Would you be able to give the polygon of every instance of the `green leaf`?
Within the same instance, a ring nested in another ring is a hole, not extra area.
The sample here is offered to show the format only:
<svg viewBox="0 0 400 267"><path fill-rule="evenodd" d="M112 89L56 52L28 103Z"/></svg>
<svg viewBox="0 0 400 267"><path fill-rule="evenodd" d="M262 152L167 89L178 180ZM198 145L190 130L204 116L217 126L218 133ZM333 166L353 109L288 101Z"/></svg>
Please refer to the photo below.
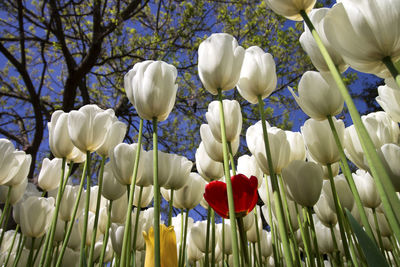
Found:
<svg viewBox="0 0 400 267"><path fill-rule="evenodd" d="M379 266L383 267L385 266L389 266L381 252L374 242L368 237L366 233L354 218L350 212L346 209L346 213L353 231L355 234L357 238L362 250L367 262L368 266Z"/></svg>

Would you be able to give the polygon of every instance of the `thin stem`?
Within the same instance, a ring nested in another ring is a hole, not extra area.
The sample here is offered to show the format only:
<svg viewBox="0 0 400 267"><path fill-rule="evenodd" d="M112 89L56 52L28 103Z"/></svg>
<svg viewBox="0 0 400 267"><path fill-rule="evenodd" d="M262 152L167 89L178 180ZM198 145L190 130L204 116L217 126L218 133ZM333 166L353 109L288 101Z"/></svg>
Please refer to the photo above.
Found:
<svg viewBox="0 0 400 267"><path fill-rule="evenodd" d="M135 251L136 249L136 244L138 228L140 212L141 210L141 201L143 190L143 188L145 187L141 186L139 191L139 195L138 204L136 208L135 223L133 238L133 247Z"/></svg>
<svg viewBox="0 0 400 267"><path fill-rule="evenodd" d="M155 262L153 266L160 267L160 189L158 181L158 156L157 123L157 119L155 116L153 119L153 174L154 196L154 251L154 258Z"/></svg>
<svg viewBox="0 0 400 267"><path fill-rule="evenodd" d="M244 229L243 217L238 217L237 219L239 231L240 237L242 254L244 258L245 264L245 266L249 266L250 261L249 260L248 250L247 241L246 232Z"/></svg>
<svg viewBox="0 0 400 267"><path fill-rule="evenodd" d="M90 153L88 150L86 153L87 170L86 168L86 180L87 184L86 186L85 203L83 229L81 237L80 254L80 266L84 266L86 262L85 248L86 242L87 231L89 214L90 198L91 185L90 168Z"/></svg>
<svg viewBox="0 0 400 267"><path fill-rule="evenodd" d="M171 189L170 192L170 198L168 212L168 226L171 226L172 222L172 217L173 203L174 189Z"/></svg>
<svg viewBox="0 0 400 267"><path fill-rule="evenodd" d="M24 249L24 245L26 241L26 236L22 236L22 242L19 247L13 264L13 267L17 267L23 250Z"/></svg>
<svg viewBox="0 0 400 267"><path fill-rule="evenodd" d="M270 177L271 181L274 204L276 209L276 215L278 223L278 227L283 247L284 253L285 262L288 267L292 267L293 265L292 257L290 249L289 240L286 230L285 223L285 219L284 217L282 200L279 193L279 188L277 178L274 171L271 154L268 135L266 127L265 117L264 110L264 103L261 97L262 96L258 96L258 103L259 111L261 119L264 141L265 148L268 164L268 169L270 173Z"/></svg>
<svg viewBox="0 0 400 267"><path fill-rule="evenodd" d="M327 166L332 193L335 205L336 213L337 215L340 232L343 246L347 260L350 260L351 258L348 245L347 240L343 218L344 218L340 203L338 198L334 181L331 166L331 164L328 164Z"/></svg>
<svg viewBox="0 0 400 267"><path fill-rule="evenodd" d="M33 257L34 247L35 241L35 237L32 237L30 250L28 258L28 265L26 266L30 267L33 266Z"/></svg>
<svg viewBox="0 0 400 267"><path fill-rule="evenodd" d="M225 220L226 219L222 218L222 261L223 265L225 261Z"/></svg>
<svg viewBox="0 0 400 267"><path fill-rule="evenodd" d="M180 244L179 252L178 265L180 267L181 265L181 260L183 252L183 237L182 233L184 232L184 211L185 210L181 209L181 214L180 212L181 218L181 227Z"/></svg>
<svg viewBox="0 0 400 267"><path fill-rule="evenodd" d="M259 261L259 266L261 267L262 263L261 240L260 235L260 231L258 227L258 220L257 205L256 208L254 210L254 219L256 223L256 227L257 243L258 254L259 258L258 263ZM254 245L254 251L255 249L255 243Z"/></svg>
<svg viewBox="0 0 400 267"><path fill-rule="evenodd" d="M388 56L384 58L383 57L382 61L385 65L395 80L398 86L400 87L400 75L399 71L394 64L390 56Z"/></svg>
<svg viewBox="0 0 400 267"><path fill-rule="evenodd" d="M345 153L335 126L331 116L328 116L328 121L336 143L340 156L343 168L342 170L348 183L352 193L354 197L355 202L359 211L362 223L365 228L366 232L370 238L372 240L376 242L375 238L373 234L372 229L370 225L358 191L356 186L349 166L347 160Z"/></svg>
<svg viewBox="0 0 400 267"><path fill-rule="evenodd" d="M377 217L376 210L375 208L372 208L372 210L374 221L376 231L378 238L380 248L382 252L383 254L384 252L384 248L382 238L380 232L380 230L379 225Z"/></svg>
<svg viewBox="0 0 400 267"><path fill-rule="evenodd" d="M3 213L1 214L0 223L0 227L4 228L3 225L5 215L6 215L10 205L10 200L11 196L12 186L8 186L8 191L5 204L3 209ZM0 240L0 245L2 241L3 240Z"/></svg>
<svg viewBox="0 0 400 267"><path fill-rule="evenodd" d="M14 246L15 240L18 233L19 228L19 224L17 224L13 237L11 245L5 262L4 265L4 266L8 266L8 262L12 251ZM20 243L22 239L22 235L20 235L19 242Z"/></svg>
<svg viewBox="0 0 400 267"><path fill-rule="evenodd" d="M215 239L215 213L213 209L211 209L211 240L212 238L211 245L212 248L211 253L211 266L214 267L215 265L215 246L216 248Z"/></svg>
<svg viewBox="0 0 400 267"><path fill-rule="evenodd" d="M62 259L64 255L70 236L72 232L72 229L74 225L76 216L78 209L81 196L83 190L84 184L85 179L84 178L88 167L88 163L86 160L84 166L82 173L78 194L74 204L74 206L70 222L63 241L63 245L57 260L56 267L62 266L61 265Z"/></svg>
<svg viewBox="0 0 400 267"><path fill-rule="evenodd" d="M359 113L342 79L340 74L328 52L321 40L306 12L303 9L300 13L311 32L317 44L338 87L347 105L348 109L356 130L362 147L373 177L375 181L388 221L392 228L398 240L400 240L400 213L394 212L400 210L400 202L393 185L371 139L362 121Z"/></svg>
<svg viewBox="0 0 400 267"><path fill-rule="evenodd" d="M273 252L273 256L276 264L277 265L279 266L280 262L278 261L280 260L278 256L277 249L277 243L276 241L277 233L275 230L274 224L272 216L272 203L271 199L269 186L268 183L268 179L266 174L264 174L264 179L266 188L267 196L267 201L269 221L271 234L271 240Z"/></svg>
<svg viewBox="0 0 400 267"><path fill-rule="evenodd" d="M64 182L62 186L62 191L61 195L63 195L67 184L68 184L68 179L71 175L73 169L74 163L72 160L69 165L68 172L66 176L65 177Z"/></svg>
<svg viewBox="0 0 400 267"><path fill-rule="evenodd" d="M231 142L226 143L228 144L228 148L230 161L232 172L233 175L236 175L236 169L234 161L233 153L232 151Z"/></svg>
<svg viewBox="0 0 400 267"><path fill-rule="evenodd" d="M129 234L129 230L131 227L131 217L132 207L137 176L140 157L140 153L142 140L143 124L143 119L140 119L140 121L138 137L137 149L135 157L134 167L132 177L132 181L130 186L128 204L128 208L126 214L125 226L123 239L123 243L120 261L120 265L118 266L125 267L127 264L127 254L128 242L130 242Z"/></svg>
<svg viewBox="0 0 400 267"><path fill-rule="evenodd" d="M189 209L187 209L185 213L186 213L185 216L184 233L183 236L182 256L181 261L182 261L182 265L180 266L184 266L185 259L186 245L187 240L188 224L189 213Z"/></svg>
<svg viewBox="0 0 400 267"><path fill-rule="evenodd" d="M103 178L104 168L106 157L107 156L102 156L101 162L100 165L100 171L98 181L98 188L96 204L95 217L93 225L93 229L91 242L89 254L88 266L91 266L93 261L95 243L96 243L97 228L98 224L100 207L101 197L103 185Z"/></svg>
<svg viewBox="0 0 400 267"><path fill-rule="evenodd" d="M232 252L233 250L233 262L235 267L239 267L239 254L237 233L236 229L237 229L236 223L234 202L232 186L230 177L228 148L226 136L225 120L224 113L222 97L222 93L221 89L218 89L218 95L220 115L220 122L221 132L222 144L224 159L224 168L225 180L227 188L227 192L229 212L229 216L231 224Z"/></svg>
<svg viewBox="0 0 400 267"><path fill-rule="evenodd" d="M0 245L1 245L5 234L9 219L11 213L11 209L9 207L6 212L5 210L6 215L5 213L4 225L0 236Z"/></svg>
<svg viewBox="0 0 400 267"><path fill-rule="evenodd" d="M331 235L332 240L334 245L335 251L335 252L337 259L335 261L337 260L339 265L342 265L341 260L340 252L339 249L338 245L334 231L334 227L335 226L331 225L329 227Z"/></svg>
<svg viewBox="0 0 400 267"><path fill-rule="evenodd" d="M107 216L108 216L107 220L106 231L104 235L102 248L99 261L99 266L103 266L105 254L109 237L109 230L111 223L111 214L113 201L111 200L110 200L108 208L108 211Z"/></svg>
<svg viewBox="0 0 400 267"><path fill-rule="evenodd" d="M52 254L51 253L51 249L53 245L57 222L60 204L62 199L63 187L64 182L65 170L66 158L63 158L62 161L61 176L57 194L56 205L53 215L52 222L50 228L50 233L48 238L46 234L46 238L43 253L46 253L45 260L45 266L49 266L51 263Z"/></svg>
<svg viewBox="0 0 400 267"><path fill-rule="evenodd" d="M302 223L300 213L298 208L298 204L296 203L295 205L298 223L300 227L300 231L303 242L304 247L307 258L308 264L311 266L315 266L315 262L312 258L311 251L311 244L309 235L308 230L308 226Z"/></svg>
<svg viewBox="0 0 400 267"><path fill-rule="evenodd" d="M210 232L211 214L212 210L211 206L208 206L207 215L207 219L206 236L206 247L205 258L205 262L204 266L207 267L209 267L209 254L210 246L209 242L210 238Z"/></svg>
<svg viewBox="0 0 400 267"><path fill-rule="evenodd" d="M316 234L315 229L314 223L312 215L312 211L311 207L307 207L308 217L307 215L310 226L311 231L311 235L313 239L314 244L315 258L316 256L318 266L322 266L321 260L320 257L318 242Z"/></svg>

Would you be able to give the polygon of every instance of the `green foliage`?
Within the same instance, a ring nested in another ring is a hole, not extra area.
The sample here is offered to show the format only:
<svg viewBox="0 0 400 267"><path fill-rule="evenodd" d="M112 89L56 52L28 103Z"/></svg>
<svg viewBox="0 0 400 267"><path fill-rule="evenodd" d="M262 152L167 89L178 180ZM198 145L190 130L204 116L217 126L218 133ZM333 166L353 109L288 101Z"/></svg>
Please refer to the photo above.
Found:
<svg viewBox="0 0 400 267"><path fill-rule="evenodd" d="M49 155L47 140L46 123L54 111L61 108L68 111L89 103L95 103L104 108L113 108L120 119L129 125L129 133L126 138L127 142L136 142L139 119L135 110L127 100L123 86L123 76L136 63L147 59L162 60L177 66L179 87L175 108L167 121L160 124L160 150L182 154L193 160L195 150L200 142L199 127L204 122L208 104L214 98L203 89L197 73L197 50L201 41L214 32L226 32L234 35L245 49L256 44L274 56L279 81L276 90L267 100L266 116L270 123L289 130L293 124L291 114L299 108L286 89L288 85L295 88L302 73L314 67L299 45L298 39L303 29L302 23L293 23L273 13L262 0L214 1L195 0L187 1L138 1L139 5L128 12L129 5L136 1L65 1L26 1L19 7L13 0L4 0L0 7L4 15L0 20L0 37L2 58L4 63L0 65L0 93L2 104L0 134L14 141L19 148L28 150L33 154L39 153L39 159ZM225 97L238 100L242 107L244 119L240 152L248 152L244 140L246 129L258 120L257 109L242 98L235 89L226 93ZM151 149L151 125L145 123L144 148ZM6 51L23 66L21 70L5 55ZM22 78L25 70L34 90L28 90L27 80ZM32 144L37 138L43 143L36 148ZM18 15L19 8L23 10L21 19ZM100 17L95 17L96 10L100 12ZM92 55L94 60L86 62Z"/></svg>

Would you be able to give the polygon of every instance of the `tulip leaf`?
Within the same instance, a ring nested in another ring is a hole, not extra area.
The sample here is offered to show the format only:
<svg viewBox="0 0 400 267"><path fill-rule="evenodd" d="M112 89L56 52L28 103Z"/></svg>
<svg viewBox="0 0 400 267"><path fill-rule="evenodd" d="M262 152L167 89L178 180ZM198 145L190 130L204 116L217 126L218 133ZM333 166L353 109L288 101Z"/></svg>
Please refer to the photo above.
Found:
<svg viewBox="0 0 400 267"><path fill-rule="evenodd" d="M380 266L384 267L389 266L381 252L374 241L371 240L366 233L358 223L349 211L346 208L346 213L350 223L351 227L357 238L359 243L367 262L368 266Z"/></svg>
<svg viewBox="0 0 400 267"><path fill-rule="evenodd" d="M400 60L399 60L395 63L394 64L398 71L400 71Z"/></svg>

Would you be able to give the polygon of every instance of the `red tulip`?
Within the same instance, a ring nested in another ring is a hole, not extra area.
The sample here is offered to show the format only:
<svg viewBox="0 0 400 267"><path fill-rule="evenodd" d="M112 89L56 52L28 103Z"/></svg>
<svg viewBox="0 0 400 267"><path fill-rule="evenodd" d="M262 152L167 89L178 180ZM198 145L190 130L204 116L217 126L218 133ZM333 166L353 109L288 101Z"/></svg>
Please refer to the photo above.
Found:
<svg viewBox="0 0 400 267"><path fill-rule="evenodd" d="M237 174L239 175L232 176L231 179L234 202L235 211L236 217L242 217L248 214L255 206L258 200L257 188L258 182L257 178L255 176L251 176L249 180L244 174ZM226 183L219 181L211 181L205 188L204 198L208 203L221 217L225 218L229 218L229 212L227 194Z"/></svg>

